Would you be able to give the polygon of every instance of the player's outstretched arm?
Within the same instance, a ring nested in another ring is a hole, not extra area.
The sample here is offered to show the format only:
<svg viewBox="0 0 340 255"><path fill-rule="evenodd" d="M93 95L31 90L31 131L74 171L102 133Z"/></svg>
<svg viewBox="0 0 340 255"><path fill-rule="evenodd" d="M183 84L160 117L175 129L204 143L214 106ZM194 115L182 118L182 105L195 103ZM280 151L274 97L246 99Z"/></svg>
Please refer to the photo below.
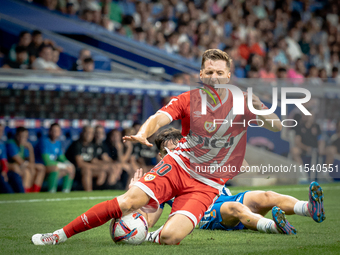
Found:
<svg viewBox="0 0 340 255"><path fill-rule="evenodd" d="M154 134L157 130L171 122L170 118L165 114L160 112L157 112L157 113L149 117L146 122L142 125L140 129L136 135L128 136L124 136L123 139L124 142L127 141L139 142L148 146L150 147L154 146L146 139L149 137Z"/></svg>

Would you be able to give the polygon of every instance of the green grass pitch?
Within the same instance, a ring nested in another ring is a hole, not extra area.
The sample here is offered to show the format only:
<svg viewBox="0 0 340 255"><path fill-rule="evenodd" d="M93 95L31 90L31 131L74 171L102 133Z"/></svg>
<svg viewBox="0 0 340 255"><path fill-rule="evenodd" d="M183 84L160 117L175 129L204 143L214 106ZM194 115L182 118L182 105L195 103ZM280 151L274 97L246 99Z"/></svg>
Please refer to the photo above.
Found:
<svg viewBox="0 0 340 255"><path fill-rule="evenodd" d="M77 235L71 238L65 243L55 246L35 246L29 242L32 234L51 232L62 227L92 206L100 202L121 194L121 191L99 191L90 193L82 192L74 192L69 194L55 193L0 195L0 254L6 255L13 254L55 254L59 255L68 254L120 254L124 255L131 254L218 254L340 254L340 183L320 185L324 188L326 221L317 225L310 217L292 216L286 216L298 232L296 236L265 234L248 230L238 231L217 231L195 230L177 246L166 246L147 243L137 246L117 245L112 242L109 233L109 223L91 230ZM272 190L284 194L291 195L302 200L308 200L308 185L295 185L291 186L258 187L257 189ZM162 218L152 230L156 229L164 223L171 209L166 205ZM232 194L252 188L231 187ZM270 218L270 213L266 216Z"/></svg>

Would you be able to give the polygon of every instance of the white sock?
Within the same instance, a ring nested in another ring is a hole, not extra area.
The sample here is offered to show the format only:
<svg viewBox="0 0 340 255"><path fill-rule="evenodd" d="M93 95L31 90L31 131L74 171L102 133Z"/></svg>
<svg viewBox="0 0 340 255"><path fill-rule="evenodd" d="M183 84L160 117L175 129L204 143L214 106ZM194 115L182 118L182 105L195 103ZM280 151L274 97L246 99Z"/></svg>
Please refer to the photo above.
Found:
<svg viewBox="0 0 340 255"><path fill-rule="evenodd" d="M149 232L145 240L146 241L152 242L160 244L160 233L163 228L164 225L160 227L160 228L153 232Z"/></svg>
<svg viewBox="0 0 340 255"><path fill-rule="evenodd" d="M306 201L298 201L294 206L294 213L301 216L307 216L311 217L310 216L308 209L308 202Z"/></svg>
<svg viewBox="0 0 340 255"><path fill-rule="evenodd" d="M257 225L257 229L259 232L266 233L270 233L279 234L279 232L276 227L276 225L274 221L266 218L262 218L258 221Z"/></svg>
<svg viewBox="0 0 340 255"><path fill-rule="evenodd" d="M59 237L59 243L65 242L67 239L66 233L64 232L63 228L58 230L57 230L53 232L53 234L57 234Z"/></svg>

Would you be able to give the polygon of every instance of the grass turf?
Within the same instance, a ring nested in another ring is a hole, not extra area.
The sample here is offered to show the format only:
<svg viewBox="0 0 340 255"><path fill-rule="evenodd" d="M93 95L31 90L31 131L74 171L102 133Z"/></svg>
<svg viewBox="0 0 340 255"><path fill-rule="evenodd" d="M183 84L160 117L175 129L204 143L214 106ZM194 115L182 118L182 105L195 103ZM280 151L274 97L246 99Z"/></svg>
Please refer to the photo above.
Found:
<svg viewBox="0 0 340 255"><path fill-rule="evenodd" d="M67 194L58 193L54 194L45 193L33 194L0 195L0 254L85 254L189 254L306 254L340 254L340 222L339 217L340 205L339 201L340 193L340 185L335 183L323 185L325 200L326 221L320 224L315 223L310 217L292 216L286 216L290 222L298 231L296 236L265 234L248 230L236 231L217 231L195 230L177 246L165 246L147 243L138 246L120 245L115 245L112 241L109 234L109 223L97 228L74 236L66 242L56 246L35 246L29 242L32 234L51 232L62 227L95 204L121 194L121 191L99 191L90 193L78 192ZM283 186L261 187L265 190L272 190L284 194L291 195L302 200L308 200L308 185L293 185L291 186ZM156 229L162 225L171 209L166 205L165 210L160 220L152 230ZM244 188L236 187L231 189L233 194L252 188ZM270 213L266 216L270 218Z"/></svg>

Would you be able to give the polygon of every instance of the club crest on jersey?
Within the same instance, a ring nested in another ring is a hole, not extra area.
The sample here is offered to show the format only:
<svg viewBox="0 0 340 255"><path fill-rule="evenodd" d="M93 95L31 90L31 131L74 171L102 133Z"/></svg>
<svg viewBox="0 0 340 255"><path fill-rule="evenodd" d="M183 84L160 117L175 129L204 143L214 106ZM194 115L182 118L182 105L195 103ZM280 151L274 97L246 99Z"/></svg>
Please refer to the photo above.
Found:
<svg viewBox="0 0 340 255"><path fill-rule="evenodd" d="M156 175L151 174L147 174L144 178L145 181L151 181L155 179L156 177Z"/></svg>
<svg viewBox="0 0 340 255"><path fill-rule="evenodd" d="M205 130L206 130L210 133L216 130L217 125L214 125L213 122L209 122L207 120L204 124L204 126Z"/></svg>

